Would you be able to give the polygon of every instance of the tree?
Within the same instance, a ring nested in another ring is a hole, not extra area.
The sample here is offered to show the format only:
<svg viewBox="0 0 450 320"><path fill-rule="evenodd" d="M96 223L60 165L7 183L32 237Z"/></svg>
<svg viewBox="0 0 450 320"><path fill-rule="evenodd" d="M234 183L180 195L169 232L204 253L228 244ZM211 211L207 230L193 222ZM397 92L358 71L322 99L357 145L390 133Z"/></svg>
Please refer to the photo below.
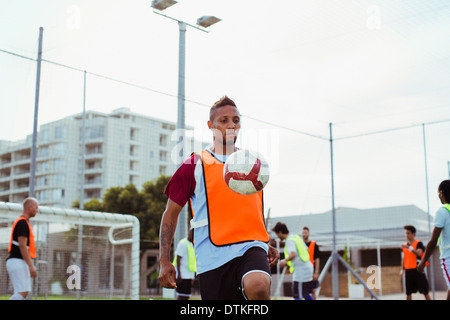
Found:
<svg viewBox="0 0 450 320"><path fill-rule="evenodd" d="M92 199L84 204L83 209L86 210L106 212L126 214L131 214L137 217L140 222L140 240L159 240L159 232L162 214L164 211L167 201L167 197L164 193L164 190L171 177L162 175L154 180L144 183L142 190L139 192L133 184L129 184L124 187L112 187L106 190L102 202L97 199ZM73 203L73 207L78 207L79 200Z"/></svg>
<svg viewBox="0 0 450 320"><path fill-rule="evenodd" d="M131 214L135 214L141 211L142 195L133 184L129 184L124 187L112 187L107 190L103 197L103 203L104 211L114 213Z"/></svg>
<svg viewBox="0 0 450 320"><path fill-rule="evenodd" d="M142 209L138 215L136 215L141 224L141 238L148 240L159 240L159 232L162 214L164 212L168 198L164 193L164 189L171 177L162 175L155 180L144 183L142 191Z"/></svg>

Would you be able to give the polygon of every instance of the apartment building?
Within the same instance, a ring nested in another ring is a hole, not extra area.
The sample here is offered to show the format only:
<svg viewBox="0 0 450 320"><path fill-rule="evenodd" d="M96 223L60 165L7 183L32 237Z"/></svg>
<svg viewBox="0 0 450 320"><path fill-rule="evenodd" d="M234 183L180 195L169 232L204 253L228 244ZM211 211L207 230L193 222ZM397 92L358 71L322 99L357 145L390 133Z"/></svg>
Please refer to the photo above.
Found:
<svg viewBox="0 0 450 320"><path fill-rule="evenodd" d="M101 199L105 191L111 186L124 186L132 182L139 190L146 181L153 180L162 174L172 175L176 168L176 163L172 159L172 154L177 142L173 134L176 128L174 123L133 113L127 108L121 108L107 114L87 110L85 119L84 202L94 198ZM73 202L81 198L82 168L82 114L76 114L53 122L41 125L38 134L36 168L35 195L41 205L61 207L71 207ZM11 202L20 202L29 194L31 146L32 135L21 141L0 141L0 201ZM204 148L204 143L194 147L194 140L189 139L186 148L186 154L194 149Z"/></svg>

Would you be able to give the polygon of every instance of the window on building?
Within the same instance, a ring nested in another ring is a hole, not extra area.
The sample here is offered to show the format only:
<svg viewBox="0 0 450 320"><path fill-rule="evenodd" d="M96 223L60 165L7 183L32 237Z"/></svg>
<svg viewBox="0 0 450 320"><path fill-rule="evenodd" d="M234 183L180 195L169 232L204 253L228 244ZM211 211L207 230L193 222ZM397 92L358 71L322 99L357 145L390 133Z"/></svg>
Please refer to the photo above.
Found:
<svg viewBox="0 0 450 320"><path fill-rule="evenodd" d="M42 147L38 148L37 152L37 156L38 158L41 157L48 157L49 155L49 148L47 145L46 147Z"/></svg>
<svg viewBox="0 0 450 320"><path fill-rule="evenodd" d="M49 139L49 132L46 128L46 130L41 130L38 135L38 139L39 143L43 144L48 143Z"/></svg>
<svg viewBox="0 0 450 320"><path fill-rule="evenodd" d="M55 138L56 140L61 139L65 137L66 127L60 126L55 128Z"/></svg>
<svg viewBox="0 0 450 320"><path fill-rule="evenodd" d="M167 146L168 138L168 136L164 134L160 134L159 145L162 146Z"/></svg>
<svg viewBox="0 0 450 320"><path fill-rule="evenodd" d="M53 146L53 155L56 156L63 156L65 154L66 150L66 144L62 143L58 143Z"/></svg>
<svg viewBox="0 0 450 320"><path fill-rule="evenodd" d="M63 174L55 174L57 175L53 175L53 182L54 186L60 186L64 185L65 177Z"/></svg>
<svg viewBox="0 0 450 320"><path fill-rule="evenodd" d="M48 186L49 184L49 180L47 176L41 176L36 179L36 186L40 186L38 187L44 186Z"/></svg>
<svg viewBox="0 0 450 320"><path fill-rule="evenodd" d="M49 162L47 161L43 162L41 162L37 163L36 167L36 171L39 173L42 173L49 172L50 166L49 167Z"/></svg>
<svg viewBox="0 0 450 320"><path fill-rule="evenodd" d="M90 126L85 128L85 139L92 139L103 138L104 136L104 127L99 125L95 125L97 126ZM80 140L81 140L83 128L80 128Z"/></svg>
<svg viewBox="0 0 450 320"><path fill-rule="evenodd" d="M37 191L36 193L36 197L38 201L42 201L43 202L48 200L48 190L40 190L42 191Z"/></svg>
<svg viewBox="0 0 450 320"><path fill-rule="evenodd" d="M130 131L130 140L135 141L137 140L137 130L133 128L131 128Z"/></svg>
<svg viewBox="0 0 450 320"><path fill-rule="evenodd" d="M167 161L167 151L160 150L159 155L160 162L161 161Z"/></svg>
<svg viewBox="0 0 450 320"><path fill-rule="evenodd" d="M87 155L94 154L102 154L102 145L97 145L93 146L90 146L86 147L86 153Z"/></svg>
<svg viewBox="0 0 450 320"><path fill-rule="evenodd" d="M63 171L65 168L65 163L64 159L55 159L53 162L54 170L57 171Z"/></svg>
<svg viewBox="0 0 450 320"><path fill-rule="evenodd" d="M64 199L64 189L56 189L52 190L52 201L60 201Z"/></svg>

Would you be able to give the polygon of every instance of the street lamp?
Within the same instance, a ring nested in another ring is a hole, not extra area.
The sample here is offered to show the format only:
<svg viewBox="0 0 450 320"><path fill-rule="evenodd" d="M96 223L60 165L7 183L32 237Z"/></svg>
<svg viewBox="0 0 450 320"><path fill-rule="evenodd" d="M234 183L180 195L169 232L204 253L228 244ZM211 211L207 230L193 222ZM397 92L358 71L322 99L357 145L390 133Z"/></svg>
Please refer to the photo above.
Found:
<svg viewBox="0 0 450 320"><path fill-rule="evenodd" d="M161 11L166 9L171 6L177 3L177 1L173 0L153 0L151 6L156 9Z"/></svg>
<svg viewBox="0 0 450 320"><path fill-rule="evenodd" d="M177 150L177 165L180 166L185 158L184 146L185 130L185 53L186 49L185 41L186 27L188 26L205 32L209 32L206 28L222 20L213 16L202 16L197 21L197 25L194 25L159 12L164 10L177 3L175 0L153 0L151 7L157 9L152 12L178 22L179 28L179 58L178 81L178 105L177 128L178 137ZM175 245L183 238L187 236L187 215L185 207L180 212L177 226L174 237L174 243Z"/></svg>

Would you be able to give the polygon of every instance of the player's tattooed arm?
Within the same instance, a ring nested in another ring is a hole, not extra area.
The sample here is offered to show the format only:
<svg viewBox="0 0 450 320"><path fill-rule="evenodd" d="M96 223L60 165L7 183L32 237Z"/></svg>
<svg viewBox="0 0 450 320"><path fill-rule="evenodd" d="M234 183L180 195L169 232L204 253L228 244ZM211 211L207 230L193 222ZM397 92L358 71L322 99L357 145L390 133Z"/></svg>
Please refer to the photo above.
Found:
<svg viewBox="0 0 450 320"><path fill-rule="evenodd" d="M169 199L167 204L166 209L163 214L160 229L160 259L162 260L166 259L170 259L170 251L172 240L173 239L177 223L178 216L182 208L181 206Z"/></svg>
<svg viewBox="0 0 450 320"><path fill-rule="evenodd" d="M176 226L176 224L169 222L166 223L162 222L160 230L160 258L161 260L166 259L170 259L170 249Z"/></svg>
<svg viewBox="0 0 450 320"><path fill-rule="evenodd" d="M176 288L175 277L176 271L170 260L170 250L172 241L175 231L177 223L178 216L182 208L182 207L177 204L169 199L167 205L166 209L163 214L161 223L160 232L160 272L158 278L162 287L169 288Z"/></svg>

